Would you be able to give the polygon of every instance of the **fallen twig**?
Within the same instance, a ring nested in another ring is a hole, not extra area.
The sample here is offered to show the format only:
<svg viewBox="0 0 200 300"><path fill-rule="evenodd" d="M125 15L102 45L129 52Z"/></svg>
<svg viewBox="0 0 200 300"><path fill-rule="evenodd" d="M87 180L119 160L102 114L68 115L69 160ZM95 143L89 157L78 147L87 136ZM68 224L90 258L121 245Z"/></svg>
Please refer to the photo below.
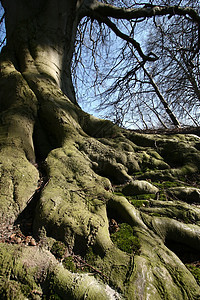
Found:
<svg viewBox="0 0 200 300"><path fill-rule="evenodd" d="M87 266L97 273L104 277L105 278L109 280L109 278L104 274L103 273L92 266L85 261L83 259L76 255L73 255L72 257L79 262L83 263L86 267Z"/></svg>

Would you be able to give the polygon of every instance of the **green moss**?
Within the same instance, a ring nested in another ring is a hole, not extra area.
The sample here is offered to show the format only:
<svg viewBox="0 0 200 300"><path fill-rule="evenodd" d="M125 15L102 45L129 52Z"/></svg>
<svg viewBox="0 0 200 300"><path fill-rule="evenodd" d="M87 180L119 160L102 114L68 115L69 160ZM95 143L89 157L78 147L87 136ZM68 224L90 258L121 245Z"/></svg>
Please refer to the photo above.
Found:
<svg viewBox="0 0 200 300"><path fill-rule="evenodd" d="M159 200L162 201L167 201L168 199L168 197L166 193L166 190L173 187L177 187L182 186L182 183L174 181L160 181L158 182L153 182L153 186L154 185L159 188L160 192L159 193Z"/></svg>
<svg viewBox="0 0 200 300"><path fill-rule="evenodd" d="M43 296L43 299L46 300L50 299L51 300L61 300L62 298L61 299L57 292L57 281L54 274L50 274L47 279L48 285L48 289L47 294Z"/></svg>
<svg viewBox="0 0 200 300"><path fill-rule="evenodd" d="M17 281L5 279L1 279L0 288L0 298L3 299L24 299L26 298L24 297L29 295L29 293L25 293L25 294L21 291L21 287L19 283Z"/></svg>
<svg viewBox="0 0 200 300"><path fill-rule="evenodd" d="M133 176L137 178L137 176L143 175L143 172L141 171L137 171L139 172L135 172L134 171Z"/></svg>
<svg viewBox="0 0 200 300"><path fill-rule="evenodd" d="M89 247L85 256L84 259L86 263L82 269L81 271L84 272L92 272L94 271L90 266L94 267L95 269L96 263L100 258L100 256L94 252L92 247ZM95 274L94 272L95 277L98 277L99 274L97 273Z"/></svg>
<svg viewBox="0 0 200 300"><path fill-rule="evenodd" d="M111 239L116 245L119 249L125 252L130 253L138 253L140 248L140 245L139 240L134 234L133 228L129 225L125 223L121 223L123 224L120 224L120 230L112 234L111 235Z"/></svg>
<svg viewBox="0 0 200 300"><path fill-rule="evenodd" d="M77 272L77 269L72 257L71 256L64 258L64 259L62 263L65 268L72 272Z"/></svg>
<svg viewBox="0 0 200 300"><path fill-rule="evenodd" d="M26 299L31 296L31 291L35 289L40 291L40 287L37 285L36 280L34 275L37 269L33 268L28 268L21 262L19 257L22 254L23 248L22 246L18 246L6 244L1 243L0 246L0 299Z"/></svg>
<svg viewBox="0 0 200 300"><path fill-rule="evenodd" d="M172 181L163 181L161 182L153 182L152 184L156 186L161 189L164 188L168 188L181 186L182 184L180 182Z"/></svg>
<svg viewBox="0 0 200 300"><path fill-rule="evenodd" d="M85 259L88 263L93 264L95 261L97 256L94 252L92 247L89 247L85 257Z"/></svg>
<svg viewBox="0 0 200 300"><path fill-rule="evenodd" d="M147 201L151 199L156 199L156 195L154 194L143 194L132 196L125 196L122 192L118 191L114 192L115 195L126 197L127 200L133 205L138 208L142 206L148 206L149 202Z"/></svg>
<svg viewBox="0 0 200 300"><path fill-rule="evenodd" d="M67 249L66 248L65 244L63 242L57 241L55 243L54 241L53 247L52 245L51 251L55 256L57 258L63 258L65 254Z"/></svg>
<svg viewBox="0 0 200 300"><path fill-rule="evenodd" d="M159 195L159 200L162 201L167 201L168 200L166 195L163 191L163 194L162 191Z"/></svg>
<svg viewBox="0 0 200 300"><path fill-rule="evenodd" d="M94 253L92 247L89 247L89 248L84 258L82 259L81 260L81 264L79 265L74 262L74 258L71 256L65 257L62 263L65 268L71 272L76 273L84 273L93 272L93 270L92 268L95 264L98 255Z"/></svg>
<svg viewBox="0 0 200 300"><path fill-rule="evenodd" d="M131 202L135 200L143 200L156 199L156 195L154 194L143 194L139 195L131 196L126 196L127 199Z"/></svg>
<svg viewBox="0 0 200 300"><path fill-rule="evenodd" d="M200 268L195 266L191 264L186 264L187 267L194 277L199 285L200 285Z"/></svg>
<svg viewBox="0 0 200 300"><path fill-rule="evenodd" d="M147 200L136 200L132 199L131 198L130 203L134 205L134 207L139 208L142 206L146 206L147 207L149 203Z"/></svg>
<svg viewBox="0 0 200 300"><path fill-rule="evenodd" d="M159 217L163 216L159 213L155 212L154 212L149 214L152 216Z"/></svg>

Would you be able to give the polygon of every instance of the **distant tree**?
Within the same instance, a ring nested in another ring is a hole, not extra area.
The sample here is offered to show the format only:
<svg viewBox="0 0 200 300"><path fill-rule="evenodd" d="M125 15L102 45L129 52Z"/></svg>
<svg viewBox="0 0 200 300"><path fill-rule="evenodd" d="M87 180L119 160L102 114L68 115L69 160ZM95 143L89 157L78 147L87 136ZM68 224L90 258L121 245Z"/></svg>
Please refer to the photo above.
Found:
<svg viewBox="0 0 200 300"><path fill-rule="evenodd" d="M200 90L199 84L200 80L199 63L200 39L199 26L197 23L190 22L190 19L183 19L179 17L176 17L168 23L167 23L165 18L155 21L155 28L151 30L148 40L148 51L154 50L156 54L160 59L151 68L152 75L159 84L160 89L165 98L172 108L172 110L184 120L184 116L187 120L193 121L194 125L198 125L199 118L195 119L195 112L199 110ZM200 10L199 1L184 1L186 5L192 5L198 11Z"/></svg>

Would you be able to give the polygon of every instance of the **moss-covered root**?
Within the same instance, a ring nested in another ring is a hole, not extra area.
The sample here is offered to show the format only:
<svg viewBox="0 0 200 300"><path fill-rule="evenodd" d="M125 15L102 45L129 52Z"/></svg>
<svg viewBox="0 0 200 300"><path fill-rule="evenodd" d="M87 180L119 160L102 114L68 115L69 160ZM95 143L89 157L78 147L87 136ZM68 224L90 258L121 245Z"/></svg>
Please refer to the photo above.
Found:
<svg viewBox="0 0 200 300"><path fill-rule="evenodd" d="M48 269L51 259L47 252L39 251L39 249L35 247L34 248L8 244L0 243L0 298L9 300L20 299L25 299L29 298L35 294L39 295L43 295L42 289L39 283L41 277L44 276Z"/></svg>
<svg viewBox="0 0 200 300"><path fill-rule="evenodd" d="M137 226L143 228L147 228L142 219L140 216L140 212L136 209L135 209L133 205L131 205L125 197L121 196L113 195L110 199L108 203L108 206L109 208L114 210L117 215L124 219L124 220L132 226Z"/></svg>
<svg viewBox="0 0 200 300"><path fill-rule="evenodd" d="M33 138L34 125L37 112L37 100L35 96L24 79L22 75L18 72L10 61L5 59L5 61L0 61L1 76L0 85L0 106L1 110L0 115L0 217L1 221L10 220L17 216L26 205L28 200L34 192L37 187L39 177L38 170L34 167L35 159L35 155L33 142Z"/></svg>
<svg viewBox="0 0 200 300"><path fill-rule="evenodd" d="M6 147L0 150L0 210L0 214L1 224L7 222L12 222L25 207L29 199L34 193L38 186L39 174L38 170L29 162L22 151L14 147Z"/></svg>
<svg viewBox="0 0 200 300"><path fill-rule="evenodd" d="M120 289L127 299L136 300L140 299L144 300L148 299L152 300L159 299L175 300L191 299L189 300L199 299L200 295L200 288L193 276L175 254L168 249L161 238L150 230L141 227L133 226L134 235L137 239L136 251L134 251L133 238L131 242L132 253L128 253L121 251L109 242L105 229L101 228L97 236L95 247L104 241L102 248L104 248L104 255L96 256L94 264L95 262L96 268L101 270L102 274L106 275L112 285L116 286ZM127 236L126 239L131 237Z"/></svg>
<svg viewBox="0 0 200 300"><path fill-rule="evenodd" d="M52 295L57 295L61 298L58 299L66 299L77 300L86 299L93 300L100 299L98 300L124 299L119 294L107 285L101 283L92 276L87 274L73 274L66 270L61 267L57 267L51 274L50 281L51 279L51 291Z"/></svg>
<svg viewBox="0 0 200 300"><path fill-rule="evenodd" d="M81 274L71 273L56 261L53 255L48 251L39 249L38 247L31 248L6 244L0 244L0 295L1 299L13 300L17 299L66 299L77 300L86 298L92 300L98 299L102 300L117 299L123 299L120 295L108 286L101 283L92 276L85 274Z"/></svg>
<svg viewBox="0 0 200 300"><path fill-rule="evenodd" d="M177 236L183 231L184 237L188 237L183 227L178 231L179 223L170 222L171 230L164 218L155 218L144 213L139 212L123 197L112 195L111 179L113 184L123 184L132 181L137 172L146 179L170 178L175 179L198 171L200 158L199 151L195 148L196 140L186 136L184 140L179 137L161 137L123 133L122 129L116 130L116 126L112 127L110 122L95 119L87 115L71 103L51 81L40 76L35 76L25 74L30 86L35 92L40 103L38 116L42 129L51 145L48 151L41 153L41 157L46 157L47 172L50 180L47 186L43 189L36 212L34 224L35 233L44 225L48 236L64 241L69 251L81 255L85 254L89 246L93 246L98 254L93 264L103 272L113 285L125 294L128 299L134 300L177 299L197 299L200 295L199 287L191 274L171 251L164 246L165 237L175 231ZM69 299L106 299L110 297L104 285L100 284L88 275L82 275L72 274L55 263L47 269L48 275L45 279L43 289L46 285L46 294ZM118 249L111 241L108 228L109 224L106 210L108 207L125 222L130 224L134 229L141 245L140 253L127 253ZM148 169L152 171L152 175L147 173ZM194 236L190 241L196 241ZM111 127L107 130L107 125ZM144 170L146 174L141 174Z"/></svg>
<svg viewBox="0 0 200 300"><path fill-rule="evenodd" d="M119 201L115 203L115 209L121 212L121 217L126 218L132 226L137 243L137 247L134 251L133 239L131 242L132 253L129 254L121 251L110 243L108 233L106 227L101 227L97 235L95 246L101 245L101 249L105 249L102 258L97 257L96 262L97 267L101 269L109 278L113 285L115 285L126 295L127 299L135 300L142 299L148 299L152 300L157 299L179 300L186 299L199 299L200 295L200 288L192 275L176 255L167 248L164 244L163 238L158 235L159 231L157 229L157 234L147 228L139 217L139 214L135 214L131 208L122 197L117 197ZM194 245L200 245L198 239L193 236L194 231L190 240L188 238L189 243L193 242ZM177 239L177 235L181 235L181 230L175 237L169 231L169 237ZM181 242L187 238L187 236L182 236ZM162 218L158 218L162 223ZM131 238L127 235L126 239Z"/></svg>
<svg viewBox="0 0 200 300"><path fill-rule="evenodd" d="M187 245L192 248L195 249L200 250L200 227L196 225L183 223L176 220L164 217L153 217L151 222L155 232L164 240L173 241Z"/></svg>
<svg viewBox="0 0 200 300"><path fill-rule="evenodd" d="M151 232L141 229L136 231L141 245L139 257L137 254L134 258L135 267L133 273L134 279L133 284L128 287L134 291L134 297L129 299L155 299L182 300L191 299L189 300L199 299L200 295L200 288L194 278L185 266L174 253L167 249L160 238Z"/></svg>

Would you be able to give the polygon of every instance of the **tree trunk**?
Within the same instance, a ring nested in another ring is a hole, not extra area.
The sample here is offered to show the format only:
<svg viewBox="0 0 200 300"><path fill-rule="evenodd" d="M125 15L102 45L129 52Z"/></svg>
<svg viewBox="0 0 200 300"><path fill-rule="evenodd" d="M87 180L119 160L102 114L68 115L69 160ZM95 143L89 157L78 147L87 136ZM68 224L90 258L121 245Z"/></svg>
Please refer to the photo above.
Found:
<svg viewBox="0 0 200 300"><path fill-rule="evenodd" d="M0 83L0 194L1 234L0 255L1 275L0 294L3 299L150 299L198 299L200 295L200 288L193 276L182 262L189 262L189 256L176 255L181 248L191 250L193 262L200 248L200 208L183 201L199 202L199 190L195 189L189 192L186 188L187 183L179 181L198 173L200 163L199 138L192 136L165 136L141 135L121 129L109 122L95 118L82 111L76 103L71 78L70 68L76 31L81 9L76 1L2 1L6 11L6 22L8 37L8 44L3 50L0 57L1 72ZM172 186L182 186L182 190L167 189L165 181ZM179 247L175 251L171 245ZM150 183L151 179L157 186Z"/></svg>
<svg viewBox="0 0 200 300"><path fill-rule="evenodd" d="M63 92L69 97L71 101L76 102L71 77L71 64L74 48L74 42L76 35L78 20L78 6L77 1L51 1L30 1L26 5L23 1L20 0L16 1L2 1L7 15L6 22L6 26L8 45L12 50L16 60L14 62L16 69L23 73L31 73L34 77L41 73L45 79L49 79L60 87Z"/></svg>

